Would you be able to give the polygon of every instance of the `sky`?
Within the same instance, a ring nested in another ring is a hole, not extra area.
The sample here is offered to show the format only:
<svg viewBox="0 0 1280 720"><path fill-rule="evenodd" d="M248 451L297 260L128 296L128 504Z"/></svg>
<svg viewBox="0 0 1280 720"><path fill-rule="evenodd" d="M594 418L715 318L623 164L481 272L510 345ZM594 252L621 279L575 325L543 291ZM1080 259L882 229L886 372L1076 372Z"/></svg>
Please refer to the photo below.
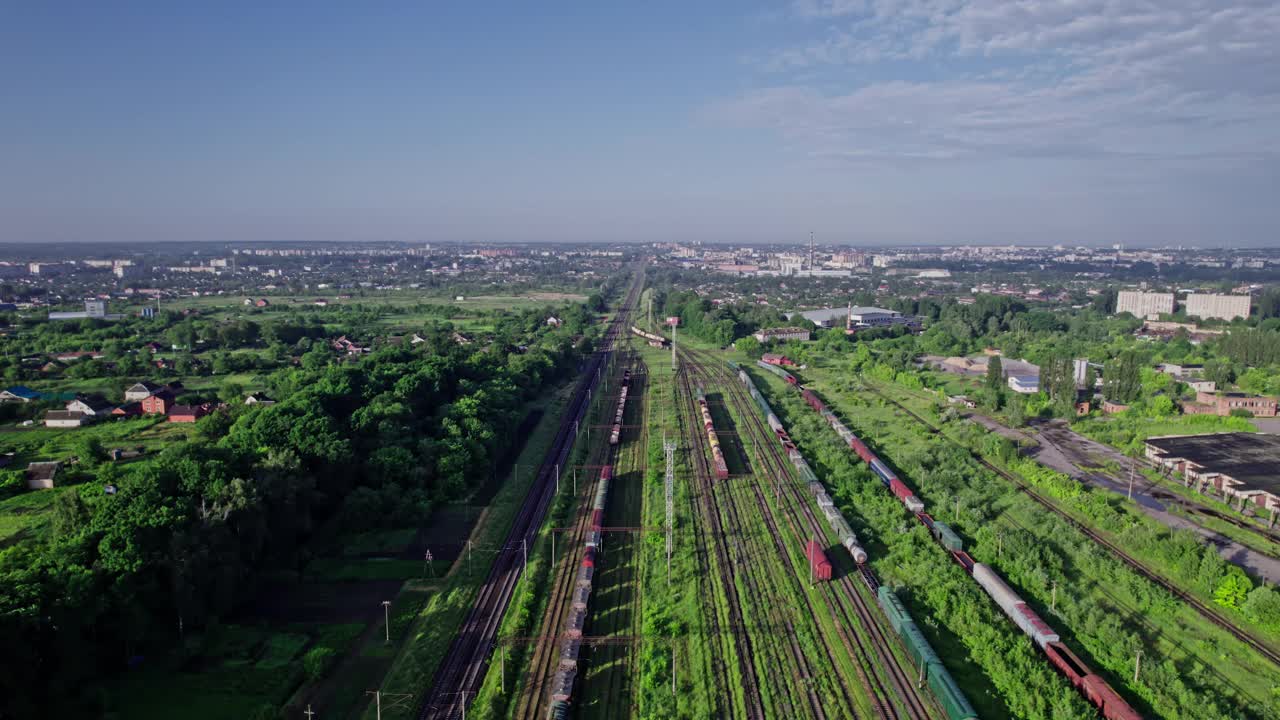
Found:
<svg viewBox="0 0 1280 720"><path fill-rule="evenodd" d="M0 5L0 242L147 241L380 241L447 242L607 241L806 242L813 231L820 242L853 245L998 243L1280 245L1280 0L836 0L487 3L411 2L81 2L14 0Z"/></svg>

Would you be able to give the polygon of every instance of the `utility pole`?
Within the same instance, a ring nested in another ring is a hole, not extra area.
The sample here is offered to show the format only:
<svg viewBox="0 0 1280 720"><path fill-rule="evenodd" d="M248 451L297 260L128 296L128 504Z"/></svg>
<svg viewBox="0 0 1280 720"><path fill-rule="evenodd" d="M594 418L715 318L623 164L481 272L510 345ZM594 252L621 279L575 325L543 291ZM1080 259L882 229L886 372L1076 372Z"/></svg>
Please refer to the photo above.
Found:
<svg viewBox="0 0 1280 720"><path fill-rule="evenodd" d="M390 644L389 631L389 608L392 602L385 600L381 602L384 609L384 620L385 640L385 644Z"/></svg>
<svg viewBox="0 0 1280 720"><path fill-rule="evenodd" d="M307 708L304 712L308 719L308 720L312 720L312 719L315 714L312 710L311 706L312 705L308 704Z"/></svg>
<svg viewBox="0 0 1280 720"><path fill-rule="evenodd" d="M666 539L667 580L669 586L671 577L671 558L673 546L673 498L674 476L674 454L676 447L675 443L666 441L664 432L664 442L663 446L666 460L665 487ZM674 650L673 652L673 664L674 662Z"/></svg>
<svg viewBox="0 0 1280 720"><path fill-rule="evenodd" d="M1051 607L1051 611L1056 611L1056 593L1058 584L1056 580L1055 580L1052 586Z"/></svg>
<svg viewBox="0 0 1280 720"><path fill-rule="evenodd" d="M367 691L366 694L373 694L375 697L376 720L381 720L381 704L380 691L374 690L376 691Z"/></svg>
<svg viewBox="0 0 1280 720"><path fill-rule="evenodd" d="M468 539L467 544L467 553L468 573L468 577L471 577L472 571L472 548L473 544L472 540Z"/></svg>
<svg viewBox="0 0 1280 720"><path fill-rule="evenodd" d="M523 566L522 574L527 573L527 565L528 561L527 554L527 540L522 537L522 544Z"/></svg>
<svg viewBox="0 0 1280 720"><path fill-rule="evenodd" d="M1129 464L1129 475L1128 498L1130 500L1132 500L1133 491L1134 475L1134 462L1131 460Z"/></svg>
<svg viewBox="0 0 1280 720"><path fill-rule="evenodd" d="M959 518L960 506L960 500L957 498L955 501L955 507L953 517L953 522L958 522Z"/></svg>
<svg viewBox="0 0 1280 720"><path fill-rule="evenodd" d="M1140 648L1136 653L1135 660L1135 664L1134 677L1133 681L1135 684L1138 682L1140 669L1140 663L1142 655L1142 651Z"/></svg>
<svg viewBox="0 0 1280 720"><path fill-rule="evenodd" d="M675 372L677 368L676 343L678 325L672 325L672 371Z"/></svg>
<svg viewBox="0 0 1280 720"><path fill-rule="evenodd" d="M555 490L555 494L558 495L560 491L560 468L559 463L556 463L554 467L555 477L556 483Z"/></svg>
<svg viewBox="0 0 1280 720"><path fill-rule="evenodd" d="M997 534L998 552L998 558L1002 556L1002 547L1003 531L999 531Z"/></svg>
<svg viewBox="0 0 1280 720"><path fill-rule="evenodd" d="M505 695L505 645L500 645L500 666L501 680L500 691Z"/></svg>

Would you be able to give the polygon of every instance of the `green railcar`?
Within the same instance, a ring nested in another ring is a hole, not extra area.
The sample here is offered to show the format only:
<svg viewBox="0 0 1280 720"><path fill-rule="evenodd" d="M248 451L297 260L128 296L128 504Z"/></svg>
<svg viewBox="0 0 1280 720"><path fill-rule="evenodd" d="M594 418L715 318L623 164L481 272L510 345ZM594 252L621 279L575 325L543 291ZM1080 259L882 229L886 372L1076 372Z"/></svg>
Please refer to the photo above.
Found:
<svg viewBox="0 0 1280 720"><path fill-rule="evenodd" d="M963 541L949 526L944 523L935 521L933 525L933 535L940 541L943 546L952 551L963 551Z"/></svg>
<svg viewBox="0 0 1280 720"><path fill-rule="evenodd" d="M932 692L939 701L950 720L977 720L977 714L952 677L940 661L935 661L927 667L927 682Z"/></svg>
<svg viewBox="0 0 1280 720"><path fill-rule="evenodd" d="M918 672L923 668L926 682L946 713L949 720L977 720L977 715L931 646L894 592L886 586L881 586L877 593L877 598L891 625L901 637Z"/></svg>

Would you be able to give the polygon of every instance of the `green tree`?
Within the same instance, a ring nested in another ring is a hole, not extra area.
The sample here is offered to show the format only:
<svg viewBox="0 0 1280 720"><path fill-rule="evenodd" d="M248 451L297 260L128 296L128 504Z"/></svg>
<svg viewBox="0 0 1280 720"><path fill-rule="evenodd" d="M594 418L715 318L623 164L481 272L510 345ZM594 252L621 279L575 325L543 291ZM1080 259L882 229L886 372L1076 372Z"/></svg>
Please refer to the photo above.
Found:
<svg viewBox="0 0 1280 720"><path fill-rule="evenodd" d="M763 353L763 347L759 341L753 336L748 336L738 339L735 344L736 348L744 353L749 357L755 359L759 359Z"/></svg>
<svg viewBox="0 0 1280 720"><path fill-rule="evenodd" d="M336 655L334 649L326 646L319 646L311 649L304 655L303 662L304 671L310 681L314 682L320 679L325 674Z"/></svg>
<svg viewBox="0 0 1280 720"><path fill-rule="evenodd" d="M1252 583L1244 572L1233 566L1219 581L1214 593L1214 600L1217 604L1234 609L1239 609L1252 589Z"/></svg>
<svg viewBox="0 0 1280 720"><path fill-rule="evenodd" d="M1002 362L1000 356L992 356L989 361L985 381L985 386L989 389L996 391L1000 390L1004 384Z"/></svg>

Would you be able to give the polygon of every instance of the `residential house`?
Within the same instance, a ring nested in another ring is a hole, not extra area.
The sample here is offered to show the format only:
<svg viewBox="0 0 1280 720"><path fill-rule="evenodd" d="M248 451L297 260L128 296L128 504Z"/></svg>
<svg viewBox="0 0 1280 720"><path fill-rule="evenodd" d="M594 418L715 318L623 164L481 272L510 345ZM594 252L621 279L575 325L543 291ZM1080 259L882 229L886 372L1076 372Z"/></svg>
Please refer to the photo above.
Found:
<svg viewBox="0 0 1280 720"><path fill-rule="evenodd" d="M52 462L33 462L28 465L26 472L27 487L32 490L41 489L53 489L57 473L60 468L60 462L54 461Z"/></svg>
<svg viewBox="0 0 1280 720"><path fill-rule="evenodd" d="M134 384L125 390L124 398L127 402L134 401L140 401L162 390L164 386L150 382L145 381Z"/></svg>
<svg viewBox="0 0 1280 720"><path fill-rule="evenodd" d="M126 403L113 409L111 413L113 417L119 418L137 416L143 413L141 402L134 401Z"/></svg>
<svg viewBox="0 0 1280 720"><path fill-rule="evenodd" d="M269 301L265 298L259 298L254 302L254 306L260 308L264 308L270 305Z"/></svg>
<svg viewBox="0 0 1280 720"><path fill-rule="evenodd" d="M168 392L161 392L156 394L149 396L140 401L141 412L150 415L168 415L174 404L174 395Z"/></svg>
<svg viewBox="0 0 1280 720"><path fill-rule="evenodd" d="M16 402L27 403L41 398L41 393L24 386L12 386L0 392L0 402Z"/></svg>
<svg viewBox="0 0 1280 720"><path fill-rule="evenodd" d="M79 412L91 418L97 418L111 414L114 405L100 395L94 394L90 395L78 395L66 405L66 411Z"/></svg>
<svg viewBox="0 0 1280 720"><path fill-rule="evenodd" d="M559 327L563 324L561 320L553 316L547 318L546 324L551 327Z"/></svg>
<svg viewBox="0 0 1280 720"><path fill-rule="evenodd" d="M275 401L262 393L252 393L247 395L244 401L245 405L254 405L269 406L275 404Z"/></svg>
<svg viewBox="0 0 1280 720"><path fill-rule="evenodd" d="M181 423L193 423L210 412L211 407L208 403L197 405L174 405L169 409L168 416L170 422Z"/></svg>
<svg viewBox="0 0 1280 720"><path fill-rule="evenodd" d="M330 343L334 350L351 355L356 355L369 352L369 349L350 340L344 335Z"/></svg>
<svg viewBox="0 0 1280 720"><path fill-rule="evenodd" d="M44 420L45 426L51 428L79 428L92 420L82 412L65 410L51 410L46 413Z"/></svg>

